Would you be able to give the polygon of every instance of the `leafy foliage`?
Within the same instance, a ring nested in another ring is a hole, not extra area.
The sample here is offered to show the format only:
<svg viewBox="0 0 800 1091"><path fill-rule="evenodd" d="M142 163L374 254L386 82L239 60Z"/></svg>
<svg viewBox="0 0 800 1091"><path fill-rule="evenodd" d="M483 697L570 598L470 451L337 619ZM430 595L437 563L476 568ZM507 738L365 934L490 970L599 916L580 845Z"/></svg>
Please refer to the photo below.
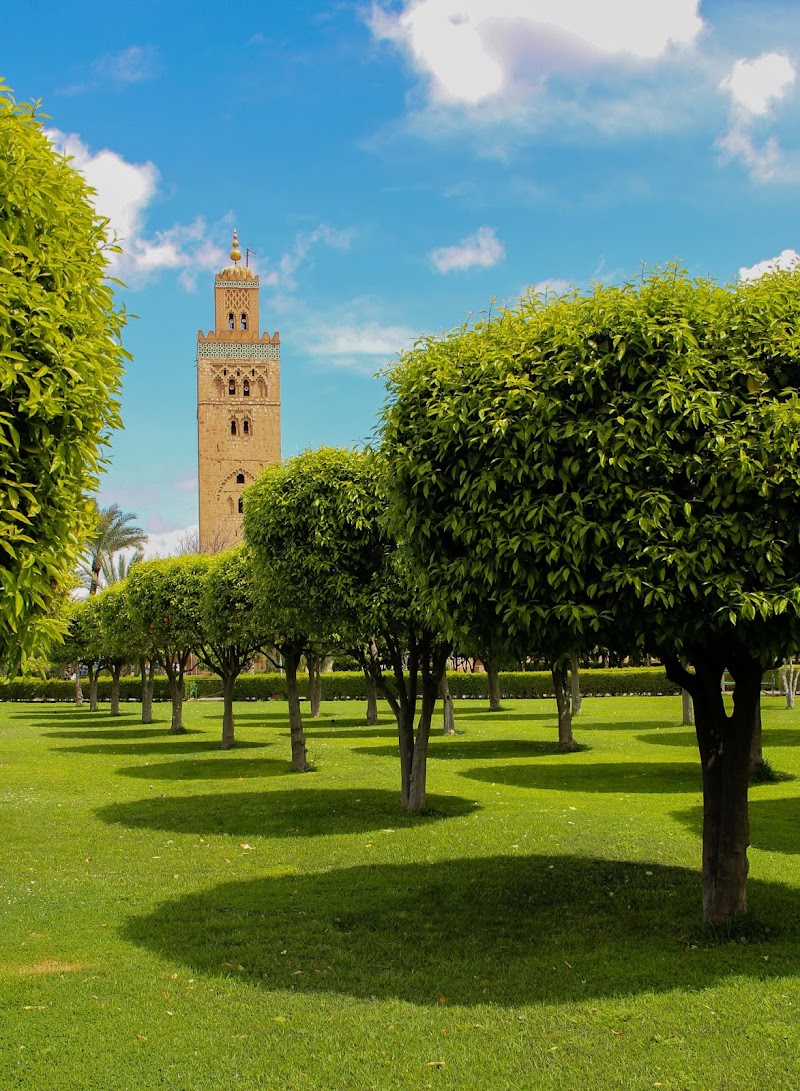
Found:
<svg viewBox="0 0 800 1091"><path fill-rule="evenodd" d="M391 378L384 439L395 493L395 510L442 624L455 615L463 628L500 626L525 640L544 630L555 640L566 628L578 637L629 647L637 642L674 651L713 636L755 647L765 663L796 644L800 629L800 334L795 321L800 305L800 273L780 273L728 289L691 279L672 267L620 288L598 286L588 298L575 295L547 303L535 295L493 320L420 345L406 356Z"/></svg>
<svg viewBox="0 0 800 1091"><path fill-rule="evenodd" d="M115 307L111 285L105 279L105 223L92 208L86 183L48 143L33 106L16 103L0 83L0 489L4 498L0 514L0 658L18 662L63 629L53 608L60 590L69 580L92 525L92 507L86 498L96 487L108 430L119 426L118 397L125 354L118 341L125 315Z"/></svg>

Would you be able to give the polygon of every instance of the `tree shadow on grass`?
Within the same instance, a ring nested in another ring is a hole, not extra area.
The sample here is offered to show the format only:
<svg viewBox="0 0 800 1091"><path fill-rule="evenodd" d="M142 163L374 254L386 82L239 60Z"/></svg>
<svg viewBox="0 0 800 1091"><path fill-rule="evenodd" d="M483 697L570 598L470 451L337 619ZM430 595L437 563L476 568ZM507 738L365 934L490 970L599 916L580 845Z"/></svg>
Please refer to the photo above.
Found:
<svg viewBox="0 0 800 1091"><path fill-rule="evenodd" d="M800 797L753 798L753 792L759 789L751 787L748 811L750 824L750 847L765 851L795 855L800 853ZM699 840L702 836L703 810L702 805L673 812L671 816L697 835Z"/></svg>
<svg viewBox="0 0 800 1091"><path fill-rule="evenodd" d="M122 937L166 958L215 977L233 977L262 989L399 1000L424 1006L491 1004L567 1003L591 998L683 989L693 991L742 975L762 980L796 972L798 956L792 933L800 910L798 893L779 884L750 882L750 902L770 930L773 945L786 931L786 957L764 962L764 943L692 946L687 940L700 934L700 880L696 872L681 868L558 856L504 856L395 865L367 865L311 875L294 875L226 883L162 903L153 913L127 918Z"/></svg>
<svg viewBox="0 0 800 1091"><path fill-rule="evenodd" d="M384 728L366 725L356 729L344 728L317 729L314 723L304 722L304 729L307 739L336 739L334 738L368 740L372 738L397 738L397 726ZM371 749L370 752L376 752Z"/></svg>
<svg viewBox="0 0 800 1091"><path fill-rule="evenodd" d="M666 732L680 729L680 708L677 708L673 723L666 719L618 721L605 721L585 719L583 715L573 719L573 728L575 732L594 731L602 732L643 731Z"/></svg>
<svg viewBox="0 0 800 1091"><path fill-rule="evenodd" d="M133 729L127 729L83 730L52 731L44 732L42 737L60 739L92 739L105 740L112 742L124 739L134 740L170 736L169 725L165 727L144 727ZM193 730L188 729L180 735L175 735L174 739L184 739L188 736L207 733L195 729Z"/></svg>
<svg viewBox="0 0 800 1091"><path fill-rule="evenodd" d="M557 712L554 704L552 710L545 712L514 711L512 706L506 704L500 711L492 712L486 707L477 707L473 708L471 702L464 699L456 699L455 704L456 721L463 720L471 721L476 720L487 723L493 723L531 721L551 721L557 724Z"/></svg>
<svg viewBox="0 0 800 1091"><path fill-rule="evenodd" d="M428 795L429 811L421 816L411 816L402 811L398 792L381 789L312 789L299 788L270 792L222 792L206 795L152 798L106 805L96 812L101 821L130 827L206 835L224 833L239 837L269 837L334 835L371 832L376 830L412 828L445 818L452 818L475 813L480 809L473 801L458 797Z"/></svg>
<svg viewBox="0 0 800 1091"><path fill-rule="evenodd" d="M570 763L570 754L564 754L562 762L546 764L480 767L459 771L459 775L472 779L530 789L617 794L643 793L664 794L700 792L702 787L699 763L642 762L638 763Z"/></svg>
<svg viewBox="0 0 800 1091"><path fill-rule="evenodd" d="M503 759L559 755L558 741L542 741L523 739L495 739L465 740L449 737L440 736L430 740L428 757L434 759L467 760L498 758ZM398 754L398 745L393 746L365 747L352 748L354 753L363 753L375 756L389 756ZM587 746L580 746L579 750L587 750Z"/></svg>
<svg viewBox="0 0 800 1091"><path fill-rule="evenodd" d="M647 744L677 747L690 747L696 750L697 742L694 728L676 727L665 727L658 731L645 733L636 736L637 741Z"/></svg>
<svg viewBox="0 0 800 1091"><path fill-rule="evenodd" d="M638 735L636 740L649 744L669 746L686 746L697 748L695 728L680 728L667 728L656 732ZM800 747L800 729L777 727L764 727L762 733L762 745L765 750L777 747Z"/></svg>
<svg viewBox="0 0 800 1091"><path fill-rule="evenodd" d="M151 781L156 780L183 780L244 779L282 776L292 774L290 761L257 758L253 759L229 757L228 756L202 760L181 760L123 767L115 771L119 775Z"/></svg>
<svg viewBox="0 0 800 1091"><path fill-rule="evenodd" d="M55 747L51 750L56 753L69 753L130 756L141 755L176 754L211 752L220 752L222 738L184 741L187 735L177 735L173 739L157 742L141 742L119 743L113 742L66 747ZM240 741L232 750L239 751L249 749L261 749L275 744L269 742Z"/></svg>

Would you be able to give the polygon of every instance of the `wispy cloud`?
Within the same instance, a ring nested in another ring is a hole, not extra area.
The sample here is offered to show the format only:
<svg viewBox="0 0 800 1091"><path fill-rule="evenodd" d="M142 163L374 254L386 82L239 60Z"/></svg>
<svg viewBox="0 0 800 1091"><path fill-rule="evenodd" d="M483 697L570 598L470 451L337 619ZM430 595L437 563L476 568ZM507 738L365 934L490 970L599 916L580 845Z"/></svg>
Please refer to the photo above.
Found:
<svg viewBox="0 0 800 1091"><path fill-rule="evenodd" d="M728 130L717 142L726 160L740 160L755 181L766 182L786 175L786 167L778 141L773 135L759 142L758 127L770 120L776 106L787 97L795 84L796 72L794 63L783 53L769 51L751 60L744 58L737 59L726 77L720 82L719 87L730 96L730 117Z"/></svg>
<svg viewBox="0 0 800 1091"><path fill-rule="evenodd" d="M299 268L308 261L312 250L320 244L329 247L342 250L350 247L354 234L353 230L348 228L335 228L323 223L311 231L299 233L290 248L277 259L273 260L267 259L260 274L261 284L286 292L294 292L298 286L296 275Z"/></svg>
<svg viewBox="0 0 800 1091"><path fill-rule="evenodd" d="M85 78L61 89L61 94L74 95L101 88L116 91L121 91L132 85L154 79L160 72L157 47L133 45L117 53L103 54L92 63Z"/></svg>
<svg viewBox="0 0 800 1091"><path fill-rule="evenodd" d="M430 254L431 260L436 270L443 274L455 271L463 271L477 267L490 268L497 264L506 254L492 227L483 225L472 235L467 237L457 244L435 249Z"/></svg>
<svg viewBox="0 0 800 1091"><path fill-rule="evenodd" d="M397 355L412 346L419 331L387 314L387 308L382 302L371 297L358 297L343 303L333 312L305 309L303 314L295 313L296 341L298 350L322 366L346 369L370 377L396 359Z"/></svg>

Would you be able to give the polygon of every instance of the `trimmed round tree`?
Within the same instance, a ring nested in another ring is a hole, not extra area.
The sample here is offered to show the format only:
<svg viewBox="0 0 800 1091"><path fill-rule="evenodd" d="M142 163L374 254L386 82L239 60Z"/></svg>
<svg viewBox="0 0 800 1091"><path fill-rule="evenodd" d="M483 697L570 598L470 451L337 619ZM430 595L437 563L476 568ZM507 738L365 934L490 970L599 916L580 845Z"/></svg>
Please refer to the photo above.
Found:
<svg viewBox="0 0 800 1091"><path fill-rule="evenodd" d="M640 645L663 657L670 677L693 695L703 780L703 898L705 918L718 923L733 920L746 911L748 766L763 670L799 644L800 625L800 273L778 273L754 283L724 288L669 267L621 288L599 287L588 297L573 295L549 302L533 296L488 323L422 344L406 355L392 375L383 439L390 463L395 515L419 568L430 608L443 625L452 617L466 629L497 630L544 648L561 633L563 649L598 643L627 650ZM733 711L726 711L719 684L726 667L736 680Z"/></svg>
<svg viewBox="0 0 800 1091"><path fill-rule="evenodd" d="M33 106L16 103L0 84L0 490L4 498L0 513L0 658L13 667L61 630L55 605L61 588L68 583L93 525L94 507L88 495L96 490L102 450L109 430L119 426L118 403L124 353L119 341L125 315L115 307L111 285L104 278L107 265L106 223L95 214L86 182L47 141Z"/></svg>
<svg viewBox="0 0 800 1091"><path fill-rule="evenodd" d="M205 573L201 599L201 631L195 650L199 660L222 679L223 685L222 749L231 749L235 744L233 696L236 679L251 663L259 651L274 644L275 639L256 604L253 562L245 547L240 546L216 555L212 558Z"/></svg>
<svg viewBox="0 0 800 1091"><path fill-rule="evenodd" d="M253 551L264 608L284 633L302 634L293 646L296 659L312 637L353 649L388 702L397 719L401 764L401 800L404 808L413 812L426 807L426 758L431 719L448 647L417 607L412 583L385 524L384 460L370 453L323 447L303 454L280 467L269 467L245 496L245 535ZM290 647L284 636L284 655L289 686L297 666L286 655ZM394 685L387 685L382 671L383 662L391 663ZM415 722L418 698L422 708L415 733Z"/></svg>
<svg viewBox="0 0 800 1091"><path fill-rule="evenodd" d="M211 558L203 555L188 555L169 559L144 561L134 567L127 581L127 596L133 621L139 628L143 639L142 644L153 649L168 678L172 708L170 733L184 733L182 710L184 695L184 674L189 657L202 638L202 611L201 602L205 576Z"/></svg>

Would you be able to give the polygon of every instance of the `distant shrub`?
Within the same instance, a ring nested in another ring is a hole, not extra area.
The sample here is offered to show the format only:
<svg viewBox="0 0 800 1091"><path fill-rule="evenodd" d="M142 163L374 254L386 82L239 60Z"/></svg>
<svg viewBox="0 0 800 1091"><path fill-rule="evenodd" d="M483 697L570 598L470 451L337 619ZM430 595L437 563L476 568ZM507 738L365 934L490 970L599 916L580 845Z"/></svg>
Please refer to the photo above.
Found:
<svg viewBox="0 0 800 1091"><path fill-rule="evenodd" d="M679 693L679 688L667 680L663 667L599 669L580 673L582 696L661 695ZM0 681L0 701L74 701L74 682L70 680L37 678ZM507 699L550 698L554 696L550 671L520 671L499 673L501 697ZM234 700L286 700L286 678L278 673L260 672L240 675L234 689ZM332 671L321 675L322 700L366 700L366 685L363 671ZM449 689L454 699L488 699L488 674L448 672ZM221 680L214 676L194 676L186 681L198 698L222 696ZM120 696L123 701L141 699L141 680L135 677L121 678ZM169 701L168 681L164 676L155 678L154 701ZM111 679L102 676L98 682L98 701L110 701ZM308 677L300 674L298 681L302 698L308 696ZM384 675L391 686L391 674Z"/></svg>

